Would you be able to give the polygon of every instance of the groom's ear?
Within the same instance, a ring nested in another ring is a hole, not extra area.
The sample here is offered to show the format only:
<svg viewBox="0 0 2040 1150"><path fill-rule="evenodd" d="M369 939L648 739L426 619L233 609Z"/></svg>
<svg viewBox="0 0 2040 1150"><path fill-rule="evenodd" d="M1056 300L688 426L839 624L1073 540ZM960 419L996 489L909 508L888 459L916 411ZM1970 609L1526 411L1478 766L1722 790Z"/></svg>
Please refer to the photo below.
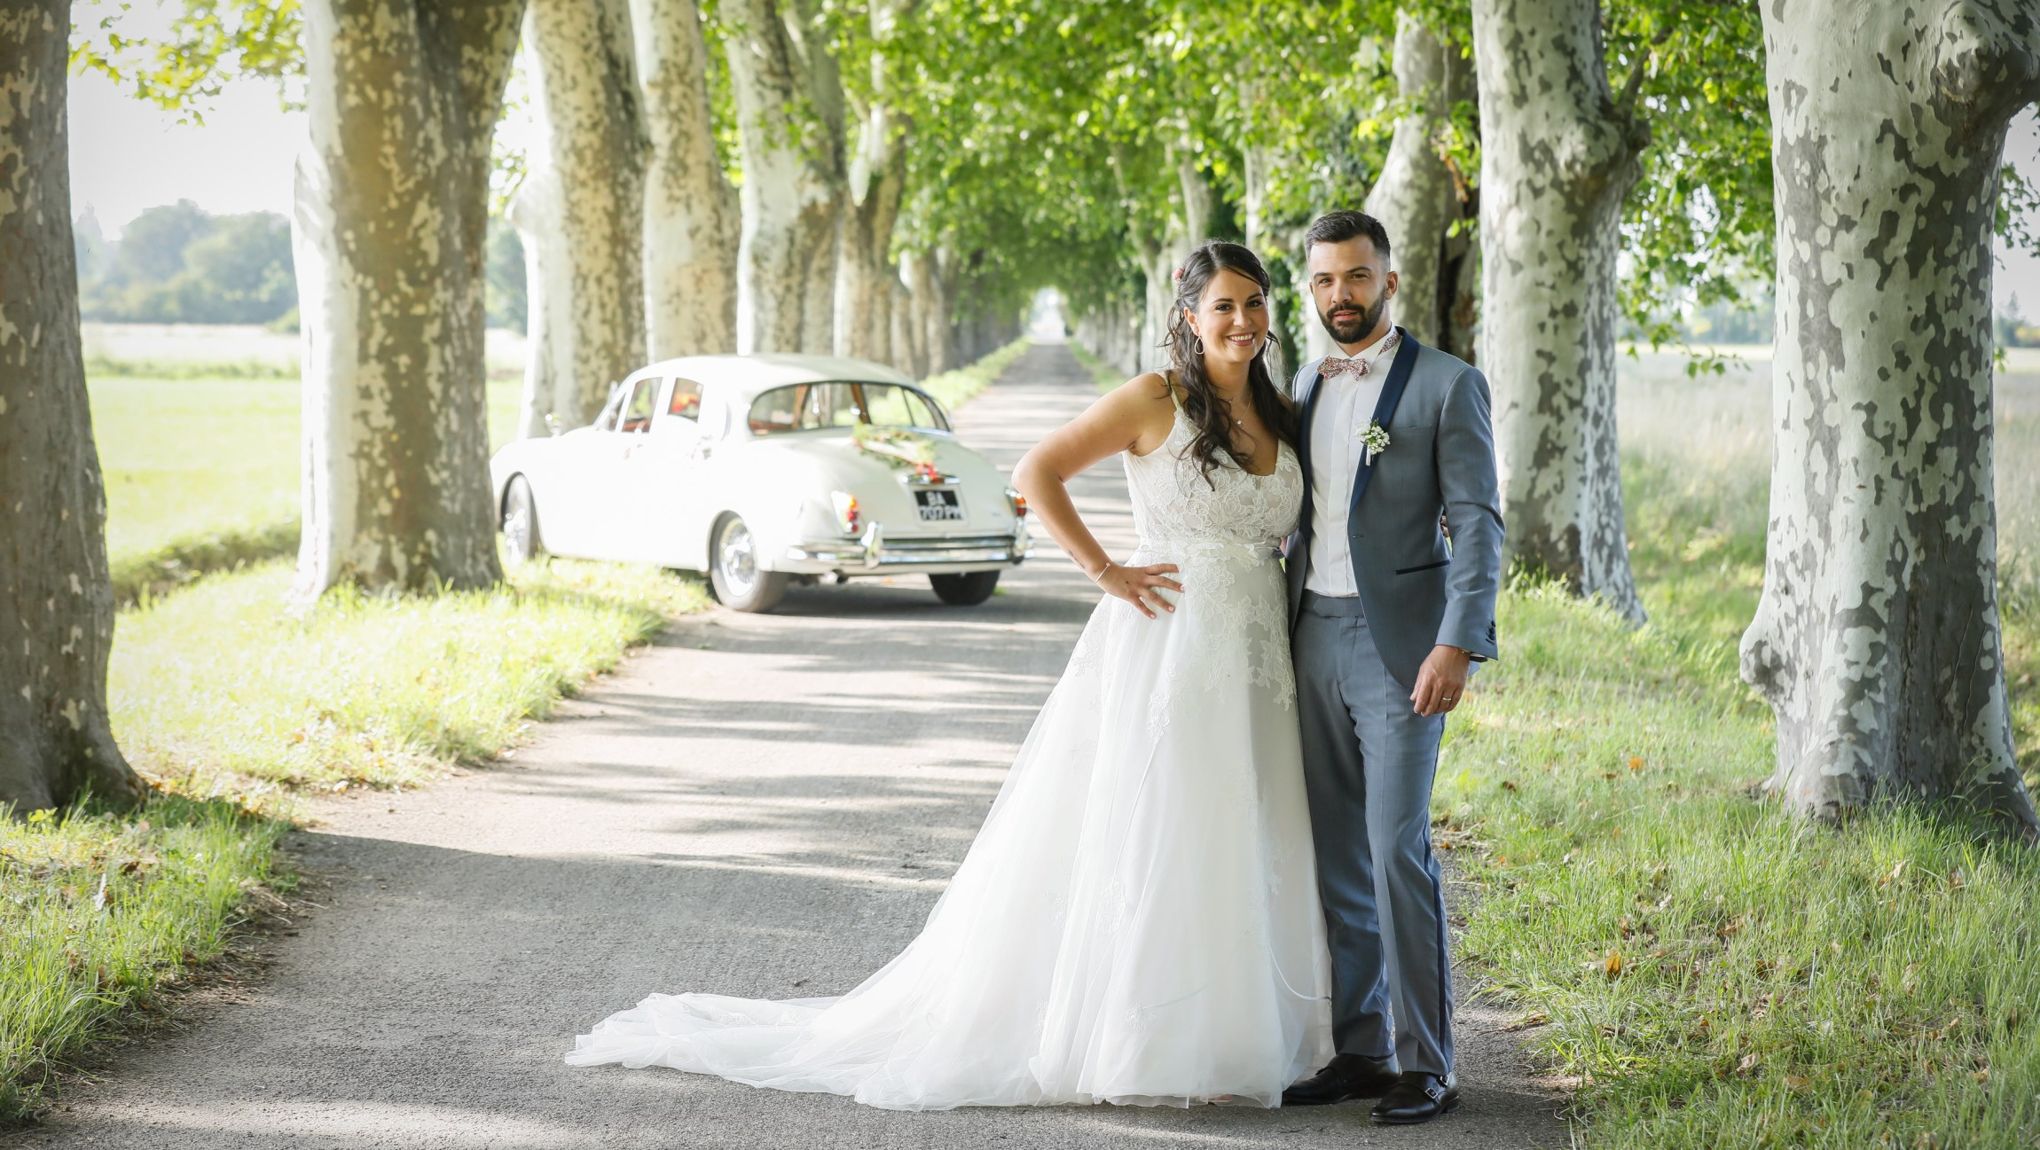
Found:
<svg viewBox="0 0 2040 1150"><path fill-rule="evenodd" d="M1399 272L1391 270L1385 274L1384 289L1386 298L1393 298L1399 291Z"/></svg>

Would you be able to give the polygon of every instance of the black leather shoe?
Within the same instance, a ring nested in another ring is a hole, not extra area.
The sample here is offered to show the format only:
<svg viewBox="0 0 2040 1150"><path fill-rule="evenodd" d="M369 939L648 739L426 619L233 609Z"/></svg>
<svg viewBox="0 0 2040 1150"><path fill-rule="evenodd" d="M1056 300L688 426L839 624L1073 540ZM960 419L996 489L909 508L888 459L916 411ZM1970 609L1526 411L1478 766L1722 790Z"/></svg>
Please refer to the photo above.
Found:
<svg viewBox="0 0 2040 1150"><path fill-rule="evenodd" d="M1387 1068L1386 1062L1355 1054L1338 1054L1318 1073L1294 1084L1284 1091L1281 1102L1285 1106L1321 1105L1336 1103L1347 1099L1380 1097L1398 1083L1398 1076Z"/></svg>
<svg viewBox="0 0 2040 1150"><path fill-rule="evenodd" d="M1460 1100L1458 1088L1439 1076L1426 1072L1407 1072L1402 1074L1371 1111L1371 1119L1378 1124L1406 1125L1427 1122L1456 1108Z"/></svg>

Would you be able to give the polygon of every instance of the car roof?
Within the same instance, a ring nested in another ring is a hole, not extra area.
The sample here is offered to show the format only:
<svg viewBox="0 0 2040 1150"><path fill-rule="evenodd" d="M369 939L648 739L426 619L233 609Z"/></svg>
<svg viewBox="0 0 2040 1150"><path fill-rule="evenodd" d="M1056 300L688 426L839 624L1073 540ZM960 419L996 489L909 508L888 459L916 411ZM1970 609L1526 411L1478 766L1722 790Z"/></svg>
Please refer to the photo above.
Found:
<svg viewBox="0 0 2040 1150"><path fill-rule="evenodd" d="M679 376L703 385L728 390L746 399L770 389L791 384L837 381L879 382L915 386L914 379L896 370L873 362L847 357L775 354L687 356L660 361L634 371L630 378Z"/></svg>

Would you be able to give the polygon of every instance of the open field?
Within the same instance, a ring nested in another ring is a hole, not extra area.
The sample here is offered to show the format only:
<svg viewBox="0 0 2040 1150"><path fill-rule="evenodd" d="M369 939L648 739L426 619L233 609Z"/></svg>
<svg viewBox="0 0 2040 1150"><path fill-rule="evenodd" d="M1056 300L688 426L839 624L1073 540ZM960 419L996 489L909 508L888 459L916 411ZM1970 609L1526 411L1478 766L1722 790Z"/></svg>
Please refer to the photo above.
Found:
<svg viewBox="0 0 2040 1150"><path fill-rule="evenodd" d="M294 523L298 515L300 454L299 389L295 381L254 379L93 377L89 383L95 435L107 489L109 558L116 567L184 541L225 533L248 532ZM519 389L517 381L494 381L487 385L492 448L514 435Z"/></svg>

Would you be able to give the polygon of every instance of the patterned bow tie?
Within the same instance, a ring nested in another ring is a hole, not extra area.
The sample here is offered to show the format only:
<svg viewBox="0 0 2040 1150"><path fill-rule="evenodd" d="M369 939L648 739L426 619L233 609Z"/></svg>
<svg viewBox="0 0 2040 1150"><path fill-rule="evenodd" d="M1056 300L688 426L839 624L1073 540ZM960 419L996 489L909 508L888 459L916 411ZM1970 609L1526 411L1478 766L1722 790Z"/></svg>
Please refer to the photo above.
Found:
<svg viewBox="0 0 2040 1150"><path fill-rule="evenodd" d="M1346 377L1358 379L1369 374L1375 363L1389 356L1399 339L1399 333L1391 332L1376 349L1369 349L1373 353L1366 358L1326 357L1321 366L1321 374L1327 379Z"/></svg>

